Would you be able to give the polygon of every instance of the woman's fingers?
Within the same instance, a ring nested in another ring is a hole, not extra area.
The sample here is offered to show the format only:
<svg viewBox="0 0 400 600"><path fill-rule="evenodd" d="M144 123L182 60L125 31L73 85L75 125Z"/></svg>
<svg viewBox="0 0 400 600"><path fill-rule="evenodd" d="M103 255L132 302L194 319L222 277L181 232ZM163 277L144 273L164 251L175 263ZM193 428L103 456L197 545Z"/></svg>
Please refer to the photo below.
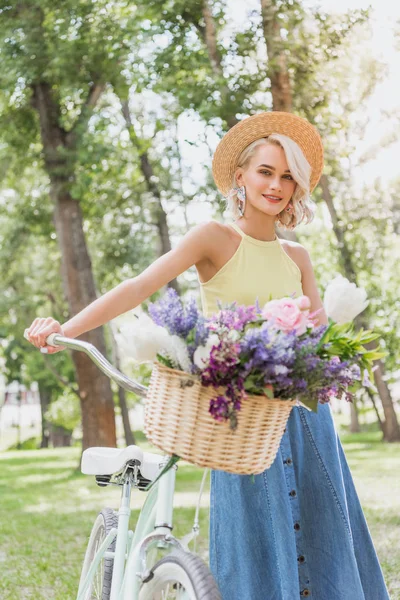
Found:
<svg viewBox="0 0 400 600"><path fill-rule="evenodd" d="M42 334L47 331L47 325L54 321L50 318L39 318L41 319L36 319L28 330L29 341L39 348L45 345L45 339ZM48 334L47 333L46 338Z"/></svg>
<svg viewBox="0 0 400 600"><path fill-rule="evenodd" d="M46 350L48 354L52 354L62 349L62 347L55 347L46 345L46 340L50 334L57 333L63 336L63 332L59 322L49 316L48 318L38 318L34 320L30 327L26 331L28 340L38 348Z"/></svg>
<svg viewBox="0 0 400 600"><path fill-rule="evenodd" d="M28 339L31 343L37 347L39 347L39 341L37 337L37 333L40 331L42 324L42 319L35 319L31 326L28 328L27 333Z"/></svg>
<svg viewBox="0 0 400 600"><path fill-rule="evenodd" d="M40 351L45 354L52 354L56 353L65 349L65 347L61 346L53 347L55 346L46 346L41 348L40 347Z"/></svg>

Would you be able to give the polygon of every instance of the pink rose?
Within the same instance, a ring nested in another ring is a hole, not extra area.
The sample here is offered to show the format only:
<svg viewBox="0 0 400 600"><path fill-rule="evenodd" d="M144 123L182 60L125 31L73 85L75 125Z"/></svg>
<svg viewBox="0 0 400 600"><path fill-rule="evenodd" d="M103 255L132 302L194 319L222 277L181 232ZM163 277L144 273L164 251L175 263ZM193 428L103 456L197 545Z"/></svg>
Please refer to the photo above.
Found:
<svg viewBox="0 0 400 600"><path fill-rule="evenodd" d="M279 300L273 300L267 303L264 307L262 313L263 318L274 321L276 328L284 332L289 332L295 330L297 335L301 335L307 331L308 318L306 313L301 311L296 301L290 298L284 298Z"/></svg>
<svg viewBox="0 0 400 600"><path fill-rule="evenodd" d="M301 311L308 310L309 310L311 306L311 302L308 296L303 295L298 298L295 299L295 301L297 304L297 305Z"/></svg>

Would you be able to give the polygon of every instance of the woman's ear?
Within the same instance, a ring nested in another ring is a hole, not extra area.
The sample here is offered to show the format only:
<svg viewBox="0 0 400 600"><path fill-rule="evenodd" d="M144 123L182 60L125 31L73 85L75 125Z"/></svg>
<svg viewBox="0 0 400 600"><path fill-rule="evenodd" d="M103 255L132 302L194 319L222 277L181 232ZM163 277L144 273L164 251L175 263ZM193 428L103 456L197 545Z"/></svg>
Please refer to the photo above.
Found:
<svg viewBox="0 0 400 600"><path fill-rule="evenodd" d="M235 180L238 187L242 186L244 184L243 179L243 173L242 169L239 168L236 172L235 175Z"/></svg>

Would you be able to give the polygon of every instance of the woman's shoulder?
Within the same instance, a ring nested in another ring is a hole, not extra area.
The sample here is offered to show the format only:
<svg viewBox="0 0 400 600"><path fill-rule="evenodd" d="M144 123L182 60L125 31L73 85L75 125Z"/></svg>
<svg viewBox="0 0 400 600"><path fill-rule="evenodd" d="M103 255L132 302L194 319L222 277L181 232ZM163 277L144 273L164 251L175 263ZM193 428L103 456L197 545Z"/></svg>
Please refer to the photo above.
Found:
<svg viewBox="0 0 400 600"><path fill-rule="evenodd" d="M234 242L231 242L232 234L237 235L235 231L227 226L214 220L198 223L189 229L180 241L176 248L176 252L191 256L196 264L202 261L210 261L214 264L215 260L219 261L219 257L227 252L231 246L235 247Z"/></svg>
<svg viewBox="0 0 400 600"><path fill-rule="evenodd" d="M196 235L201 237L205 237L211 244L217 244L222 242L229 238L234 238L238 235L231 226L222 223L215 220L210 220L205 222L200 223L191 228L191 232Z"/></svg>
<svg viewBox="0 0 400 600"><path fill-rule="evenodd" d="M200 281L203 283L212 278L215 274L234 254L240 242L240 237L234 229L224 224L214 220L198 224L190 230L190 235L196 235L192 238L194 243L200 251L201 256L195 262L199 275Z"/></svg>
<svg viewBox="0 0 400 600"><path fill-rule="evenodd" d="M281 240L281 245L284 250L288 255L298 266L302 273L306 270L311 267L311 261L309 253L307 249L300 243L284 239L286 240Z"/></svg>

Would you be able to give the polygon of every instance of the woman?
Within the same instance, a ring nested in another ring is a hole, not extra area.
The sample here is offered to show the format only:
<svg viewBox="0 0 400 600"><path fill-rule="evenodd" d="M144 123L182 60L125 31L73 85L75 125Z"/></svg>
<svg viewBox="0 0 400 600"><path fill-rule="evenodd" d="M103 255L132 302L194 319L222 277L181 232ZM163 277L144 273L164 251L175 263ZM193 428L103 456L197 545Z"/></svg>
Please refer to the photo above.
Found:
<svg viewBox="0 0 400 600"><path fill-rule="evenodd" d="M329 405L321 405L316 415L299 406L293 409L276 459L272 467L254 478L217 471L212 471L210 518L210 564L225 600L290 600L303 597L312 597L318 600L387 600L389 596L341 445L336 434ZM307 250L299 244L279 240L274 232L276 224L291 229L301 222L312 220L314 206L308 195L318 183L323 168L323 152L320 136L313 126L304 119L287 113L267 112L244 119L227 133L218 146L213 159L213 174L218 189L225 195L237 221L229 224L210 222L196 226L187 233L177 247L157 260L140 275L122 283L87 307L62 326L53 319L35 319L28 331L30 342L50 354L59 350L44 345L49 333L60 333L68 337L76 337L137 306L156 291L193 265L197 267L204 313L208 316L217 309L217 301L254 304L257 298L261 305L271 298L305 294L311 299L311 311L319 311L319 322L324 325L327 320L318 291L312 266Z"/></svg>

